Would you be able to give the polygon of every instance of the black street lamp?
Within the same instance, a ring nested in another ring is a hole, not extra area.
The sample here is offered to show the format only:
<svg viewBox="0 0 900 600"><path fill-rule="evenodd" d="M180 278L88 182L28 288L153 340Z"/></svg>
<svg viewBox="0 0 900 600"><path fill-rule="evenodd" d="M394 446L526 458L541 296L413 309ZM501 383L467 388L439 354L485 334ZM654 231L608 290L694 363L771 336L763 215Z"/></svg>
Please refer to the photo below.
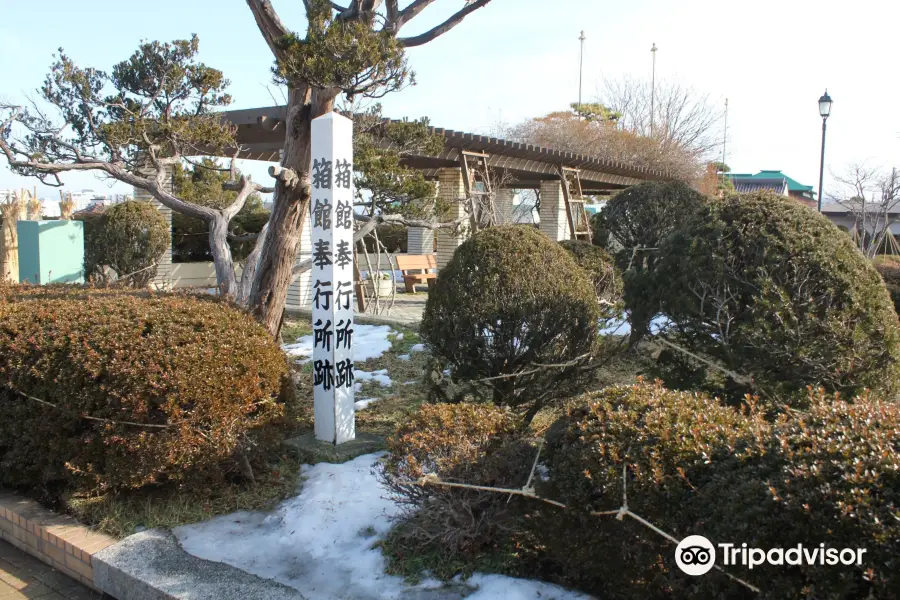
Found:
<svg viewBox="0 0 900 600"><path fill-rule="evenodd" d="M824 95L820 97L818 102L820 115L822 118L822 140L820 166L820 175L818 193L818 211L822 213L822 202L823 194L822 189L823 185L824 167L825 142L826 132L826 122L830 114L833 102L826 89Z"/></svg>

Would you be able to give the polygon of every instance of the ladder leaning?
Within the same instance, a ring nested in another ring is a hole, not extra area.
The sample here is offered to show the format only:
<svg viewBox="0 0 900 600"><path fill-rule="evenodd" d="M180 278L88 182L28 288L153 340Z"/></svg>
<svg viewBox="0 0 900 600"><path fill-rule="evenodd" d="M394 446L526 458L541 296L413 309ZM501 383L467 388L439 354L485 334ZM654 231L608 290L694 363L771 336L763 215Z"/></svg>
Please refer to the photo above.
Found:
<svg viewBox="0 0 900 600"><path fill-rule="evenodd" d="M579 170L559 165L558 169L561 180L563 197L565 203L571 239L576 240L580 238L590 241L592 234L590 225L585 208L585 200L581 183Z"/></svg>

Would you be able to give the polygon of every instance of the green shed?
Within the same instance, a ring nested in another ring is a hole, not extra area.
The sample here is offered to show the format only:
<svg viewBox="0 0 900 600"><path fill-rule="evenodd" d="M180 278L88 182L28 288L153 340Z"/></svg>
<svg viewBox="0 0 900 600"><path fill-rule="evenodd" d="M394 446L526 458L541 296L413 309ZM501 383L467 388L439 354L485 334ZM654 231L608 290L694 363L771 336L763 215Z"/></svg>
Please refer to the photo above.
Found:
<svg viewBox="0 0 900 600"><path fill-rule="evenodd" d="M37 284L60 283L82 283L84 279L84 238L83 223L79 221L64 220L44 221L22 221L17 222L19 267L19 281Z"/></svg>

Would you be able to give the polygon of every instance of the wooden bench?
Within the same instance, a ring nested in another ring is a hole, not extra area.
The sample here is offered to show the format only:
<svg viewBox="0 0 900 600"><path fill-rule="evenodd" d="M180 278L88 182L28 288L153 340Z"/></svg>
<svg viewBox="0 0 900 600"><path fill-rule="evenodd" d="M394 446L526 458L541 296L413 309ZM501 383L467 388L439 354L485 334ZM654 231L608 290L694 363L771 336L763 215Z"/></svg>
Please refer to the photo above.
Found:
<svg viewBox="0 0 900 600"><path fill-rule="evenodd" d="M427 283L431 287L432 283L437 277L437 272L428 272L430 269L436 271L437 267L435 255L419 255L399 254L395 256L398 268L402 273L407 293L415 293L415 285L418 283ZM423 272L419 274L410 274L409 270L422 270Z"/></svg>

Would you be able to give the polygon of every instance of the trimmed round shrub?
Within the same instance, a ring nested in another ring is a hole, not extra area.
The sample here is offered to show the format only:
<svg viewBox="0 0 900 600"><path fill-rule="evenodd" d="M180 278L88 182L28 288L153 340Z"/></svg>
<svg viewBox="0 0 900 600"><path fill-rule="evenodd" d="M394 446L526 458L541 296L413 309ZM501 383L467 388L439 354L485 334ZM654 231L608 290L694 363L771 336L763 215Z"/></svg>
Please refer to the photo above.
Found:
<svg viewBox="0 0 900 600"><path fill-rule="evenodd" d="M674 545L629 517L621 521L612 516L591 516L590 511L613 511L623 506L623 484L627 482L627 502L630 510L678 538L696 532L683 529L695 490L714 476L715 465L752 451L756 447L757 433L770 430L758 411L742 412L723 405L710 396L668 390L659 383L639 382L630 386L616 386L587 394L548 430L542 458L548 469L548 481L538 486L538 493L565 503L570 510L544 510L542 516L530 520L544 551L545 570L557 574L558 581L604 598L658 597L673 593L683 577L674 565ZM715 572L704 577L717 578Z"/></svg>
<svg viewBox="0 0 900 600"><path fill-rule="evenodd" d="M876 269L883 278L886 287L890 295L896 311L900 311L900 257L886 256L879 256L874 259L873 263Z"/></svg>
<svg viewBox="0 0 900 600"><path fill-rule="evenodd" d="M539 486L538 493L567 503L572 510L553 511L528 520L542 549L541 568L558 580L603 598L665 597L858 598L895 598L900 594L900 491L900 405L867 395L846 401L820 391L810 393L809 410L786 413L769 422L755 405L740 411L720 404L707 396L674 392L655 384L639 383L633 386L609 388L587 396L587 404L577 404L549 430L543 455L550 479ZM742 566L723 566L727 572L762 589L758 596L715 570L701 577L684 576L674 563L675 545L629 517L592 516L588 512L614 510L622 505L623 466L627 466L628 509L678 539L696 533L714 542L762 549L789 548L865 548L862 565Z"/></svg>
<svg viewBox="0 0 900 600"><path fill-rule="evenodd" d="M134 488L156 483L217 480L232 475L252 478L252 468L281 442L285 404L290 397L288 370L282 351L261 326L244 312L224 302L178 295L94 293L83 289L67 293L56 287L42 293L25 288L21 297L4 294L0 303L0 471L3 485L28 487L54 496L67 490L108 490Z"/></svg>
<svg viewBox="0 0 900 600"><path fill-rule="evenodd" d="M421 327L421 334L433 355L448 364L453 379L489 384L495 404L527 406L530 417L547 401L581 390L589 373L582 367L595 350L600 313L594 288L587 275L563 248L531 227L509 226L486 229L477 233L461 245L440 275L428 298ZM569 366L555 368L541 366L562 364Z"/></svg>
<svg viewBox="0 0 900 600"><path fill-rule="evenodd" d="M404 571L401 565L416 565L408 559L413 556L440 556L438 575L450 578L461 572L471 571L473 563L481 556L496 553L497 542L521 528L521 499L484 491L412 483L424 478L505 488L521 488L527 481L536 450L522 438L522 422L508 410L486 404L425 404L409 418L388 441L389 456L383 467L382 479L398 503L406 509L404 519L391 531L384 547L396 571L415 576L419 573Z"/></svg>
<svg viewBox="0 0 900 600"><path fill-rule="evenodd" d="M660 249L663 240L684 223L707 202L707 198L683 182L645 182L626 189L616 194L598 214L593 224L594 238L612 254L623 276L625 305L629 312L632 345L636 344L647 333L651 320L660 312L657 298L647 292L652 286L652 275L656 270L662 255Z"/></svg>
<svg viewBox="0 0 900 600"><path fill-rule="evenodd" d="M106 268L110 269L119 281L140 288L146 287L156 274L158 262L169 247L171 234L169 225L153 204L145 201L126 201L107 208L101 216L85 219L85 272L88 279L98 282L107 282Z"/></svg>
<svg viewBox="0 0 900 600"><path fill-rule="evenodd" d="M762 598L900 598L900 404L868 395L856 397L851 402L820 392L811 395L808 410L793 413L775 424L770 435L759 441L765 451L760 455L727 462L716 469L716 476L697 490L686 529L713 540L760 548L796 548L799 543L811 552L823 547L839 549L866 549L861 565L815 565L731 568L730 572L762 588ZM721 580L714 586L707 582L705 597L723 597L730 584Z"/></svg>
<svg viewBox="0 0 900 600"><path fill-rule="evenodd" d="M587 272L593 284L600 307L601 316L606 319L619 317L621 310L621 304L623 285L612 258L605 250L588 242L577 240L566 240L559 243L572 257L578 266Z"/></svg>
<svg viewBox="0 0 900 600"><path fill-rule="evenodd" d="M706 206L696 217L664 241L653 287L653 297L676 326L679 342L692 352L710 358L732 371L753 379L751 385L743 390L759 391L778 402L788 401L799 392L804 399L806 386L818 386L852 395L865 388L893 390L897 382L900 345L897 317L887 289L872 265L828 219L793 200L768 193L734 195Z"/></svg>

